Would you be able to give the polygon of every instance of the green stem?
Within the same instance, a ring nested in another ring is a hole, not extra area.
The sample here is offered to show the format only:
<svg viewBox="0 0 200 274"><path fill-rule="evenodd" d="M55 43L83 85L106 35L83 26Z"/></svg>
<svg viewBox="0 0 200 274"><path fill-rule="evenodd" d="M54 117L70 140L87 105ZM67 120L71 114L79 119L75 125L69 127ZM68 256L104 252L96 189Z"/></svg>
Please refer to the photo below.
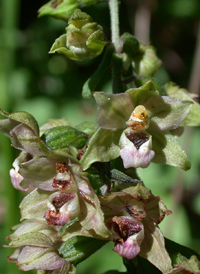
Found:
<svg viewBox="0 0 200 274"><path fill-rule="evenodd" d="M118 0L109 0L110 15L111 19L111 29L112 43L114 44L116 52L119 53L120 53L121 49L120 42L119 25L119 7Z"/></svg>
<svg viewBox="0 0 200 274"><path fill-rule="evenodd" d="M122 59L117 54L113 54L112 63L112 87L113 93L120 93L124 92L123 88L122 79L122 74L121 76L122 68Z"/></svg>

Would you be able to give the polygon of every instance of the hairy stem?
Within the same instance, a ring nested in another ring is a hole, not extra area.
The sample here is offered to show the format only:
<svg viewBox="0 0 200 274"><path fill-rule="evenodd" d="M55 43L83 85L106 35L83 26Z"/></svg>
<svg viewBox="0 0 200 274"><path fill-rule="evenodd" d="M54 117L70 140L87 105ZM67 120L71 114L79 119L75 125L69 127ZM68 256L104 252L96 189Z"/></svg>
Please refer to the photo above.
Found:
<svg viewBox="0 0 200 274"><path fill-rule="evenodd" d="M118 0L109 0L110 15L111 19L111 29L112 43L114 44L116 52L119 53L120 53L121 48L120 44L119 23L119 7Z"/></svg>

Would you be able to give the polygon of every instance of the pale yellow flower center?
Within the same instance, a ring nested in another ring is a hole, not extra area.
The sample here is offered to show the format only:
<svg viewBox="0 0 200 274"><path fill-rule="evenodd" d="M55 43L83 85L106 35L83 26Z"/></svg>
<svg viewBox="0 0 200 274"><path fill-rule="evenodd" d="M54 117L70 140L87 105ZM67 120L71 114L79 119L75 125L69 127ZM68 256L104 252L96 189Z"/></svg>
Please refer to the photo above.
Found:
<svg viewBox="0 0 200 274"><path fill-rule="evenodd" d="M138 105L134 110L131 115L129 119L126 123L128 127L130 127L134 130L145 130L149 127L150 119L147 114L147 112L146 108L142 105Z"/></svg>

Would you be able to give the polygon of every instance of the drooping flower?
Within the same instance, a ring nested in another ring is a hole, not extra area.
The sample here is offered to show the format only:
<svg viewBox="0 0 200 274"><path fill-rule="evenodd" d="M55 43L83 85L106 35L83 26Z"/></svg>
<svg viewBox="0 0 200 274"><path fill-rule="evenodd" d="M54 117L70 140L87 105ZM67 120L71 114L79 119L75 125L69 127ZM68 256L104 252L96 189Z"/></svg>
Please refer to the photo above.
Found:
<svg viewBox="0 0 200 274"><path fill-rule="evenodd" d="M70 264L62 258L59 255L58 251L56 247L59 241L59 236L57 230L50 226L45 222L32 219L25 222L13 228L16 231L6 239L12 240L6 247L17 248L12 255L8 257L9 261L17 264L22 271L28 271L34 269L46 271L48 270L51 271L58 270L66 266L68 270L71 268ZM69 273L67 270L65 273Z"/></svg>
<svg viewBox="0 0 200 274"><path fill-rule="evenodd" d="M132 259L139 255L147 259L164 273L172 269L171 259L165 249L164 238L158 226L165 216L171 214L171 211L167 209L162 200L159 196L155 196L146 188L140 183L136 186L127 188L119 192L114 192L107 196L100 198L101 205L105 215L105 219L108 227L112 233L111 238L115 244L113 250L117 252L119 255L128 259Z"/></svg>
<svg viewBox="0 0 200 274"><path fill-rule="evenodd" d="M94 161L101 161L105 162L116 158L121 155L125 168L132 167L147 167L151 161L162 164L167 164L180 167L185 170L190 169L190 163L185 153L181 148L171 133L171 131L179 127L187 116L194 102L187 100L183 101L179 99L166 96L160 96L151 80L139 88L135 88L128 90L122 94L110 94L102 92L95 92L94 97L98 106L97 115L97 119L100 129L94 134L89 143L87 151L81 160L84 169L87 169ZM104 143L99 139L103 137ZM97 147L100 147L98 154Z"/></svg>

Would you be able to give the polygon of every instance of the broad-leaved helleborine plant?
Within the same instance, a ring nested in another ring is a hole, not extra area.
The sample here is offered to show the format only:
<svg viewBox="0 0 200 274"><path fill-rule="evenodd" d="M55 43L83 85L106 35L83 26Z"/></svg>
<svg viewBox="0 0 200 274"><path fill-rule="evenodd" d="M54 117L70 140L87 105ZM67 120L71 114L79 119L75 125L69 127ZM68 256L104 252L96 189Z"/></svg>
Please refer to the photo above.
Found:
<svg viewBox="0 0 200 274"><path fill-rule="evenodd" d="M86 122L72 127L66 119L50 119L40 129L33 115L22 111L10 113L0 109L0 114L6 118L0 120L0 130L10 138L12 146L21 152L14 162L9 174L14 188L23 191L25 195L20 205L21 223L12 228L15 232L6 238L11 242L6 246L16 249L7 259L17 264L22 271L37 270L37 274L76 274L76 265L87 258L109 241L114 242L113 250L122 257L128 273L141 273L140 263L152 266L148 273L178 274L189 273L200 273L199 255L191 250L165 239L158 225L165 217L173 212L165 206L161 197L153 194L137 176L137 167L146 168L152 163L169 165L186 170L190 169L191 164L185 152L178 143L177 137L183 133L183 126L200 126L200 107L188 91L171 82L162 85L154 76L162 63L156 54L155 48L150 45L143 45L130 33L119 34L118 0L109 0L111 24L111 41L106 36L102 27L88 14L80 10L84 7L98 4L102 0L52 0L39 10L39 16L48 15L66 21L66 32L53 43L49 53L64 54L66 58L79 62L91 58L101 57L100 65L83 86L82 95L86 98L93 96L97 109L97 124ZM107 92L97 90L97 86L104 75L110 68L112 72L112 88ZM128 82L124 75L128 70L131 74Z"/></svg>

